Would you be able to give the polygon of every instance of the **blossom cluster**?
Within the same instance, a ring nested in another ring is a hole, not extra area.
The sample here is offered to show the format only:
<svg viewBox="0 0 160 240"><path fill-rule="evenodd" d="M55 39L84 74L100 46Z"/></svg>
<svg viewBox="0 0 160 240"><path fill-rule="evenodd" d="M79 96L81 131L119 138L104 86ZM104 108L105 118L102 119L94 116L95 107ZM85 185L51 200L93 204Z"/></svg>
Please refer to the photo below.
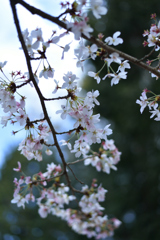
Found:
<svg viewBox="0 0 160 240"><path fill-rule="evenodd" d="M149 47L153 47L153 49L149 55L150 56L153 51L154 51L158 52L156 59L155 57L152 59L147 59L147 64L150 65L153 63L158 62L158 66L157 64L156 68L160 73L159 60L159 52L158 51L160 50L160 21L157 21L156 16L156 14L151 14L151 19L154 19L155 23L151 25L150 30L145 30L143 34L143 37L147 37L147 41L144 41L143 43L144 47L148 46ZM156 74L152 73L151 72L151 77L158 79L158 76Z"/></svg>
<svg viewBox="0 0 160 240"><path fill-rule="evenodd" d="M103 67L97 73L90 71L88 73L89 76L92 77L97 80L98 85L99 84L101 80L99 74L106 65L108 73L101 79L104 80L108 77L108 78L112 78L111 81L111 86L118 84L121 79L126 79L127 77L127 72L124 70L130 68L130 63L129 65L128 60L124 60L123 58L119 56L119 54L115 52L116 53L112 53L108 55L110 56L105 56L103 57L104 63ZM108 45L112 45L116 46L123 43L123 39L119 37L120 34L122 34L118 31L113 34L113 37L108 37L104 40ZM117 71L115 72L111 66L112 63L116 63L119 65ZM97 54L101 56L102 53L99 53Z"/></svg>
<svg viewBox="0 0 160 240"><path fill-rule="evenodd" d="M97 186L95 178L90 188L86 184L82 189L82 193L84 194L79 201L79 209L72 209L65 206L69 205L70 201L73 201L77 198L74 196L69 194L69 187L64 185L64 183L60 183L60 179L59 175L62 171L60 165L56 165L53 163L47 165L47 172L43 173L39 173L35 174L32 178L27 176L22 176L19 180L15 177L14 182L15 186L14 197L11 202L15 204L19 207L25 208L25 204L27 204L31 201L32 202L36 202L39 208L38 213L42 218L46 218L48 214L54 215L66 221L71 228L76 232L80 234L85 235L90 238L91 237L95 237L96 239L105 238L113 235L114 229L118 227L121 223L118 219L108 219L108 216L103 214L104 209L100 204L100 202L104 202L107 190L101 186ZM40 197L36 198L33 194L33 189L36 181L40 192ZM47 188L48 181L51 177L55 180L51 187ZM18 168L14 168L14 171L21 172L21 165L18 161Z"/></svg>
<svg viewBox="0 0 160 240"><path fill-rule="evenodd" d="M95 178L90 188L86 185L82 188L82 192L84 192L84 196L80 199L79 204L80 210L67 209L66 211L58 212L58 216L67 221L69 225L74 231L80 234L85 235L89 238L94 237L97 239L103 239L109 236L112 236L113 234L114 229L118 227L122 223L117 219L108 219L108 215L103 215L103 211L104 209L100 204L101 201L102 203L105 199L105 194L107 191L101 185L99 186L98 187L95 183Z"/></svg>
<svg viewBox="0 0 160 240"><path fill-rule="evenodd" d="M12 72L11 75L12 76L12 80L6 79L8 80L3 80L0 87L0 102L4 112L8 114L8 116L5 116L7 115L1 117L1 124L5 127L6 127L9 120L11 124L19 123L20 126L27 131L27 138L22 141L19 146L18 150L29 160L33 159L34 158L39 161L42 161L42 150L45 143L47 143L50 130L43 120L38 120L38 123L35 120L33 124L32 120L31 122L25 109L25 97L21 95L20 101L16 101L15 93L17 93L16 84L18 80L25 81L27 80L27 76L26 76L20 72ZM52 151L48 149L46 149L46 154L51 156L52 152ZM3 72L2 67L4 67L6 63L5 61L4 63L0 63L2 74ZM19 131L13 131L13 134L15 134ZM37 136L35 135L34 131L38 132ZM35 123L39 125L35 127Z"/></svg>
<svg viewBox="0 0 160 240"><path fill-rule="evenodd" d="M68 2L61 2L61 6L64 12L55 18L66 26L63 33L61 29L59 32L53 31L50 37L45 41L40 27L30 32L26 29L22 32L19 31L21 45L28 63L28 72L22 74L20 71L11 73L11 81L7 78L3 71L6 62L0 63L0 70L3 75L1 79L0 92L0 102L5 113L9 113L8 117L2 115L1 122L5 127L9 121L13 124L18 123L22 130L26 131L26 136L19 145L18 149L29 161L34 159L40 162L43 160L43 152L46 148L46 154L51 155L53 146L57 151L62 161L61 165L56 165L55 162L49 163L45 172L36 173L32 176L26 176L22 171L20 162L18 162L18 168L14 168L14 171L21 173L20 179L15 178L14 183L15 187L12 202L19 207L23 207L31 201L37 204L40 217L45 218L50 214L57 216L66 221L71 228L77 233L98 239L102 239L113 235L114 229L118 227L121 222L115 218L110 219L103 213L104 209L101 205L105 200L106 189L99 185L93 180L91 187L84 185L81 190L73 188L69 174L69 170L72 171L65 159L61 147L63 145L67 145L70 153L74 153L76 158L83 158L72 162L73 165L79 161L84 162L84 165L92 165L98 171L102 171L109 174L111 169L116 170L116 166L120 159L121 154L115 145L113 140L107 138L113 133L109 123L103 127L100 126L100 114L94 114L94 109L95 105L101 105L97 99L100 94L98 90L90 90L84 97L77 82L79 78L72 72L68 70L64 75L62 84L54 78L55 70L49 62L47 54L53 44L62 49L61 61L72 46L71 42L64 46L60 46L61 39L72 32L75 40L79 42L79 47L74 48L74 53L77 61L76 66L83 70L83 64L85 60L90 59L94 60L100 56L105 65L96 73L89 71L88 75L95 78L99 84L101 80L99 74L105 66L107 69L107 74L103 77L103 81L106 77L112 78L111 85L118 84L121 79L127 79L127 74L126 69L130 69L130 64L115 52L108 54L103 48L99 48L96 44L87 45L81 37L90 38L94 30L89 24L88 9L90 9L94 17L98 19L107 13L107 9L104 5L102 0L94 0L90 1L82 0L77 0L71 4ZM41 103L43 114L43 118L34 120L27 114L25 104L26 97L22 96L17 90L29 84L36 89ZM73 127L65 132L58 133L54 127L48 113L45 101L62 100L61 108L55 112L65 121L67 117L74 119ZM68 94L60 97L47 98L42 95L39 80L41 78L54 80L55 86L52 90L52 94L59 93L61 89ZM104 44L116 46L123 43L123 39L119 37L121 33L117 31L110 37L105 38ZM69 137L66 141L65 136L59 143L56 135L68 133ZM102 144L98 152L93 151L90 147L94 144ZM71 208L70 203L75 200L79 208ZM118 64L118 71L114 71L111 64ZM33 73L32 66L33 61L37 63L37 67ZM34 193L34 188L38 188L39 196ZM50 134L54 142L48 143ZM66 182L63 184L61 176L65 176ZM16 94L21 97L19 101L16 100ZM72 173L76 180L80 182L73 172ZM81 197L76 196L76 192L80 193ZM99 39L104 38L99 33ZM15 134L19 131L12 131ZM15 21L17 26L19 21Z"/></svg>
<svg viewBox="0 0 160 240"><path fill-rule="evenodd" d="M74 17L72 13L72 21L69 21L65 19L65 23L67 23L67 28L72 30L71 31L74 33L75 40L80 40L81 35L83 34L89 38L91 33L93 32L93 28L88 24L87 23L89 19L85 10L86 10L87 2L86 0L79 0L77 4L76 0L73 5L72 3L71 10L74 11ZM103 7L103 0L92 0L90 3L90 9L92 12L95 18L97 19L101 18L101 15L105 15L107 13L107 9L104 5Z"/></svg>
<svg viewBox="0 0 160 240"><path fill-rule="evenodd" d="M49 133L50 130L49 129L45 124L41 123L38 127L37 129L39 132L40 133L36 136L35 136L29 132L29 133L26 139L23 140L19 145L18 150L21 151L21 155L22 154L29 160L33 159L33 158L38 161L42 161L42 151L44 144L48 145L47 144ZM49 155L53 154L52 153L52 151L47 148L46 150L46 154Z"/></svg>
<svg viewBox="0 0 160 240"><path fill-rule="evenodd" d="M22 163L18 162L18 168L15 168L13 169L14 171L22 173L22 174L19 180L16 178L15 177L14 182L15 188L13 196L14 197L11 202L14 203L16 203L18 207L22 206L24 209L26 202L28 205L29 201L35 202L36 199L33 194L33 187L37 181L39 182L38 186L41 190L41 186L43 186L43 187L47 185L47 180L52 177L54 178L59 175L58 174L62 172L61 166L60 165L56 165L53 163L47 165L47 171L44 173L39 172L39 173L34 174L32 178L30 177L32 176L25 176L21 168L21 164ZM41 199L39 198L37 202L40 203ZM42 190L44 194L44 192L46 190Z"/></svg>
<svg viewBox="0 0 160 240"><path fill-rule="evenodd" d="M142 114L144 110L148 105L149 111L151 114L150 118L156 117L153 119L156 121L160 121L160 107L158 103L160 99L160 96L158 95L153 94L152 92L146 89L144 89L140 97L140 100L136 100L136 103L140 105L141 106L140 111ZM147 98L147 93L150 94L152 94L152 96Z"/></svg>
<svg viewBox="0 0 160 240"><path fill-rule="evenodd" d="M62 86L55 89L61 89L65 88L68 92L69 96L66 101L66 105L61 105L61 110L56 111L57 114L61 114L61 118L65 119L68 114L77 121L72 125L76 128L76 132L78 137L73 146L73 150L69 141L61 140L62 145L67 145L72 153L75 153L75 157L80 157L81 155L85 158L87 158L85 161L85 165L92 164L92 166L95 166L98 171L102 170L107 173L109 173L111 168L115 170L117 168L114 166L119 160L120 154L114 144L113 140L108 140L107 136L113 133L110 128L110 124L106 125L103 129L97 128L96 124L100 121L100 114L93 115L93 107L100 104L96 98L100 95L98 90L90 92L88 92L85 98L78 97L77 93L81 90L77 86L77 79L76 75L69 71L63 78L64 82ZM95 143L101 143L102 138L106 142L103 144L104 152L97 156L91 155L87 155L90 151L90 146Z"/></svg>
<svg viewBox="0 0 160 240"><path fill-rule="evenodd" d="M120 153L114 144L114 141L111 139L104 142L102 142L102 148L99 149L99 153L94 155L92 155L85 159L84 164L87 165L91 164L92 166L96 168L97 171L102 171L108 174L110 173L110 169L117 170L117 167L115 166L120 160L121 151Z"/></svg>
<svg viewBox="0 0 160 240"><path fill-rule="evenodd" d="M16 82L17 80L21 80L21 81L25 79L25 76L19 71L10 73L12 78L10 81L5 75L2 69L6 64L7 62L5 61L4 63L0 62L0 69L3 75L4 75L4 79L2 78L0 85L0 103L3 109L4 113L6 113L9 115L7 116L2 116L1 119L1 123L3 126L7 126L8 121L10 121L12 125L13 124L17 122L18 122L20 126L23 126L26 122L28 115L26 114L25 107L25 97L23 96L21 96L19 101L17 101L15 96L16 90Z"/></svg>
<svg viewBox="0 0 160 240"><path fill-rule="evenodd" d="M143 37L146 37L147 35L147 41L144 41L143 45L146 46L151 47L155 47L155 51L158 51L160 48L159 44L160 46L160 22L159 20L157 24L156 21L153 25L152 23L150 30L145 30L143 34ZM152 13L151 18L156 19L156 15L155 14L153 15Z"/></svg>
<svg viewBox="0 0 160 240"><path fill-rule="evenodd" d="M151 19L154 19L155 23L151 25L150 30L145 30L143 34L143 37L147 37L147 41L144 41L143 44L144 46L153 47L152 51L147 55L147 58L151 56L154 51L158 52L157 57L152 59L147 59L146 63L149 65L158 62L158 64L156 67L154 64L155 69L159 72L160 72L159 60L160 40L160 21L157 21L156 18L156 14L151 14ZM151 114L150 118L154 118L155 121L160 121L160 108L159 104L160 96L147 89L144 89L139 99L136 100L136 103L140 105L140 111L142 114L144 110L147 106L149 109L149 111ZM152 73L151 72L151 77L156 78L157 81L159 77L156 74Z"/></svg>

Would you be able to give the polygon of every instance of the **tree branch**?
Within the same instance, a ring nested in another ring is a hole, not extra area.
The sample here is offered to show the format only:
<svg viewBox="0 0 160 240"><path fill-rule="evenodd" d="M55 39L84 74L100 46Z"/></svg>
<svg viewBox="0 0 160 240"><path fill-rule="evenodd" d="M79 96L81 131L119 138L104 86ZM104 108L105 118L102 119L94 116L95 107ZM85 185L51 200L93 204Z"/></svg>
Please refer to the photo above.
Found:
<svg viewBox="0 0 160 240"><path fill-rule="evenodd" d="M107 45L98 39L94 38L96 37L91 37L89 38L82 34L82 37L87 40L91 42L96 44L99 48L100 47L107 51L105 52L111 53L115 52L119 54L119 56L127 60L128 60L135 65L136 65L148 71L153 73L159 77L160 77L160 72L155 68L150 66L143 62L142 62L141 58L140 60L114 48ZM24 7L33 14L39 15L40 16L54 23L67 30L68 31L72 31L66 27L68 26L63 22L59 20L59 17L54 17L32 6L28 4L22 0L15 0L16 3L18 3Z"/></svg>
<svg viewBox="0 0 160 240"><path fill-rule="evenodd" d="M17 2L16 0L10 0L10 3L13 15L14 20L18 35L18 37L23 49L27 65L30 77L31 80L34 86L40 100L41 106L44 114L44 118L45 118L51 130L54 141L54 143L57 149L63 164L64 169L63 170L64 173L69 186L72 188L70 180L66 170L67 165L65 161L64 156L60 147L56 136L56 132L54 128L48 115L46 107L44 102L44 98L35 80L31 65L30 60L28 53L23 37L19 22L15 6Z"/></svg>
<svg viewBox="0 0 160 240"><path fill-rule="evenodd" d="M60 97L52 98L47 98L43 97L43 100L48 101L58 100L62 99L66 99L70 97L69 93L68 95Z"/></svg>

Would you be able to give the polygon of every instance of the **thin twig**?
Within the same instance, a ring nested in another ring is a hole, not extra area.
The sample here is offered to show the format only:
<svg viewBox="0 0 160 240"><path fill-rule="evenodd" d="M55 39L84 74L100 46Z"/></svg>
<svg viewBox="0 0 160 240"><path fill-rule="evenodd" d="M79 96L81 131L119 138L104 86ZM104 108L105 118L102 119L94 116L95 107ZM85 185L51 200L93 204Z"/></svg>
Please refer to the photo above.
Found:
<svg viewBox="0 0 160 240"><path fill-rule="evenodd" d="M65 134L69 134L74 131L77 131L77 128L74 128L74 129L64 132L59 132L61 133L56 132L56 134L60 135Z"/></svg>
<svg viewBox="0 0 160 240"><path fill-rule="evenodd" d="M41 57L35 57L37 58L31 57L30 56L30 60L36 60L45 59Z"/></svg>
<svg viewBox="0 0 160 240"><path fill-rule="evenodd" d="M55 144L47 144L45 141L43 144L48 147L55 146Z"/></svg>
<svg viewBox="0 0 160 240"><path fill-rule="evenodd" d="M142 61L149 57L155 50L156 47L154 47L148 54L143 57L144 58L139 59L139 61Z"/></svg>
<svg viewBox="0 0 160 240"><path fill-rule="evenodd" d="M72 9L67 9L66 11L62 13L58 16L57 15L57 19L58 19L64 15L68 13L73 13Z"/></svg>
<svg viewBox="0 0 160 240"><path fill-rule="evenodd" d="M16 87L16 88L20 88L26 85L31 82L31 79L28 79L27 81L17 86Z"/></svg>
<svg viewBox="0 0 160 240"><path fill-rule="evenodd" d="M47 179L36 180L32 181L31 185L36 185L34 184L41 182L39 183L43 182L47 181L47 182L59 177L63 176L64 174L65 176L65 172L62 172L62 173L56 176L51 177Z"/></svg>
<svg viewBox="0 0 160 240"><path fill-rule="evenodd" d="M69 93L68 95L60 97L54 98L47 98L43 97L43 100L46 101L58 100L62 99L66 99L70 97Z"/></svg>
<svg viewBox="0 0 160 240"><path fill-rule="evenodd" d="M74 161L75 162L68 162L67 164L68 166L71 165L81 162L89 158L92 158L94 156L88 156L88 157Z"/></svg>
<svg viewBox="0 0 160 240"><path fill-rule="evenodd" d="M68 167L71 171L76 180L82 184L84 184L84 182L83 182L77 178L71 167L68 165Z"/></svg>
<svg viewBox="0 0 160 240"><path fill-rule="evenodd" d="M29 122L31 123L36 123L41 122L45 120L45 118L41 119L32 121Z"/></svg>

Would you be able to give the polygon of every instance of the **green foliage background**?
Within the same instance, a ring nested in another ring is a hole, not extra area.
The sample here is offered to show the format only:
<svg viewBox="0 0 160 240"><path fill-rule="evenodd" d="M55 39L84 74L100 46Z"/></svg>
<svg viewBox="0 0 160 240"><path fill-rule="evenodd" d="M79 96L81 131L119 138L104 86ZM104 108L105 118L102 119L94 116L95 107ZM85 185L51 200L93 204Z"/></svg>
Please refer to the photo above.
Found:
<svg viewBox="0 0 160 240"><path fill-rule="evenodd" d="M97 86L96 81L88 77L84 78L83 85L87 91L94 89L98 89L101 93L98 99L102 105L96 107L95 113L100 112L101 116L107 119L113 130L113 138L118 148L122 153L121 162L119 162L117 172L112 171L110 175L96 172L93 168L89 167L84 168L82 163L73 167L76 174L80 179L89 184L94 176L108 190L105 203L106 213L111 217L115 216L122 221L121 227L116 231L114 236L109 240L147 240L151 239L158 240L160 239L160 167L160 123L150 119L150 115L146 109L142 115L139 113L139 106L135 103L144 88L148 88L158 94L160 87L159 81L152 79L148 73L133 65L129 71L127 80L121 80L118 85L111 87L109 78L102 82ZM59 240L76 239L87 239L74 233L67 226L65 222L51 216L44 220L39 217L35 206L31 205L24 210L10 204L13 192L12 178L18 176L11 170L17 165L17 161L23 160L23 169L27 168L28 173L39 171L39 165L33 161L29 163L23 159L19 153L15 152L8 159L2 171L2 175L0 187L0 239L10 240L36 240L55 239ZM149 28L151 23L150 14L156 12L159 17L160 2L156 0L107 0L108 14L101 19L95 21L91 15L92 22L98 32L102 32L106 36L112 36L115 31L121 31L121 35L124 40L124 44L117 47L121 50L138 58L142 57L149 52L150 48L143 48L142 44L144 40L142 36L143 30ZM95 71L98 71L102 65L101 61L97 60L94 62L89 61L88 64L94 64ZM104 71L101 74L102 77L107 73ZM44 163L43 168L45 168L46 163Z"/></svg>

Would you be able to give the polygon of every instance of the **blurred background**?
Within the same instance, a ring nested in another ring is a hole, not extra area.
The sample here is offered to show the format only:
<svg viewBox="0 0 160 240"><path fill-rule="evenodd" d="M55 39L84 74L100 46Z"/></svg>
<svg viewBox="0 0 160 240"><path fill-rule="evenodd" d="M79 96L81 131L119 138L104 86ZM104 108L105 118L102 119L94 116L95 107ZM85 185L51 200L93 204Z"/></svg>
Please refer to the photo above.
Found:
<svg viewBox="0 0 160 240"><path fill-rule="evenodd" d="M148 240L152 239L156 240L160 240L160 133L160 123L150 119L150 115L146 109L141 116L139 106L135 103L144 88L147 88L158 94L160 87L160 82L150 77L149 73L133 65L129 71L127 80L123 80L117 85L111 87L109 78L97 85L95 80L85 76L82 81L82 85L87 91L98 89L101 93L98 99L102 104L95 109L95 113L100 113L104 122L110 122L114 134L110 137L115 140L115 144L122 153L121 160L118 165L118 171L112 171L110 175L98 173L91 167L84 167L82 162L72 168L78 177L86 183L90 184L92 178L97 178L109 192L106 195L106 200L104 204L106 214L110 217L116 217L122 221L122 225L115 232L113 237L108 238L108 240ZM0 190L0 239L9 240L43 240L47 239L60 240L87 239L75 233L68 228L66 223L57 218L50 216L46 219L41 219L37 212L37 207L33 204L28 205L25 210L21 209L10 203L13 193L13 178L18 176L12 169L17 166L17 161L21 161L27 174L33 174L41 169L45 169L47 162L51 161L49 159L40 165L34 161L28 162L20 154L13 150L13 152L6 154L5 161L1 169ZM160 2L156 0L107 0L106 5L108 9L108 14L99 20L95 20L91 15L91 24L95 29L95 36L101 31L105 36L112 36L115 31L121 31L121 36L125 43L117 48L138 58L142 57L151 50L148 48L144 48L142 44L144 40L142 36L144 30L149 29L151 24L150 15L157 12L157 17L160 17ZM98 71L103 64L98 60L94 62L88 61L85 67L85 71L91 67L94 72ZM102 72L102 78L107 72ZM67 158L75 157L66 155ZM3 138L4 131L1 137Z"/></svg>

